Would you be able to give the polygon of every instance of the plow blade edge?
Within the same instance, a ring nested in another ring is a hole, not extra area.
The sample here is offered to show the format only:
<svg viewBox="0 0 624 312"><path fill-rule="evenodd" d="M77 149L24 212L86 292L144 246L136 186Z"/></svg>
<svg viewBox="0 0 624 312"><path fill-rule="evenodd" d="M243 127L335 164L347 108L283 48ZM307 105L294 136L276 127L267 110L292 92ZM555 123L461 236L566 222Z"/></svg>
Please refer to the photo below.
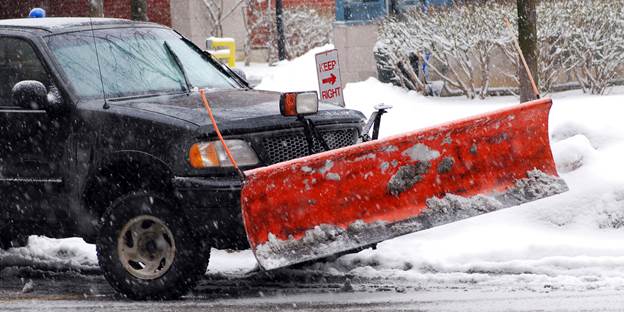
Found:
<svg viewBox="0 0 624 312"><path fill-rule="evenodd" d="M550 99L542 99L510 108L425 129L318 154L246 172L247 180L242 190L241 201L244 222L249 242L260 265L267 270L322 258L371 245L395 237L560 193L567 190L565 182L557 176L556 168L550 149L548 133L548 115L552 103Z"/></svg>

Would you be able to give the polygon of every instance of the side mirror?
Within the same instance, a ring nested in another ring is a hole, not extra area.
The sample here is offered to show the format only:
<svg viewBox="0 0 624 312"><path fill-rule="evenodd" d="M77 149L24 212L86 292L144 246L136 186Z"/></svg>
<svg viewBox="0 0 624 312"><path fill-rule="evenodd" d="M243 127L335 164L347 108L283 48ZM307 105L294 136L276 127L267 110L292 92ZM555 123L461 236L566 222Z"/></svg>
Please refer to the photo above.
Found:
<svg viewBox="0 0 624 312"><path fill-rule="evenodd" d="M310 91L306 92L295 92L285 93L281 94L280 103L280 111L283 116L302 116L316 114L318 111L318 96L316 91Z"/></svg>
<svg viewBox="0 0 624 312"><path fill-rule="evenodd" d="M17 83L12 89L12 98L14 105L21 107L25 109L31 109L35 110L40 109L45 109L48 107L47 90L45 86L41 82L33 80L25 80Z"/></svg>

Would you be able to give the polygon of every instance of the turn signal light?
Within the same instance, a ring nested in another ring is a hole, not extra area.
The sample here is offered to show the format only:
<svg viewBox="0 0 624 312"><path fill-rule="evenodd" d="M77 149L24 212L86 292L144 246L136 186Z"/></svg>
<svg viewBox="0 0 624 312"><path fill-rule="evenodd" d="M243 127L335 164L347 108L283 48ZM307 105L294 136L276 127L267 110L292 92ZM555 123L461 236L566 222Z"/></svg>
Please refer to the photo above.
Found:
<svg viewBox="0 0 624 312"><path fill-rule="evenodd" d="M233 167L220 141L212 141L193 144L189 151L189 162L192 167L197 169L215 167ZM225 140L226 143L231 151L236 162L242 166L249 166L258 164L259 160L255 152L246 141L233 139L234 140Z"/></svg>

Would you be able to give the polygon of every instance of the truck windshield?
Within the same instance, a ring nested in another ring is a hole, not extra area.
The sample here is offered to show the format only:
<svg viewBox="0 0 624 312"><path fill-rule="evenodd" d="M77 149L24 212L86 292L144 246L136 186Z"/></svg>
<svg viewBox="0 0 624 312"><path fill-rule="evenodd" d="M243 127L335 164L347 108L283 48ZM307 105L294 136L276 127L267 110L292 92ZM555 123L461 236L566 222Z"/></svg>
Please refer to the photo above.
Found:
<svg viewBox="0 0 624 312"><path fill-rule="evenodd" d="M56 59L70 81L77 95L82 98L102 98L104 93L107 98L135 96L186 91L187 85L182 67L190 85L194 87L213 89L231 89L239 87L236 81L218 69L198 48L187 43L176 33L168 29L156 28L118 28L115 29L92 30L48 36L47 43ZM100 80L97 58L99 58L103 81ZM176 62L179 61L182 68ZM97 45L97 56L95 49Z"/></svg>

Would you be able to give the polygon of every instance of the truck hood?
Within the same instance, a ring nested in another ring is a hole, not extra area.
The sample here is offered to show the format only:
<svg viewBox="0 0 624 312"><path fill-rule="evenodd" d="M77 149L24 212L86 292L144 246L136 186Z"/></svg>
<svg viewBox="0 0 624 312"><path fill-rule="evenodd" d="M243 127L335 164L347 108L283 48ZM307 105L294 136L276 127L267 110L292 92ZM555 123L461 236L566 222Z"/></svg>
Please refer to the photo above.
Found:
<svg viewBox="0 0 624 312"><path fill-rule="evenodd" d="M210 104L219 127L224 134L298 127L302 125L293 117L283 117L280 113L279 105L280 93L267 91L251 90L229 90L223 91L206 92L206 96ZM195 92L189 95L177 95L128 101L124 101L122 105L134 109L156 113L183 120L193 124L203 131L212 131L212 125L198 93ZM319 103L319 114L308 117L319 125L345 123L358 123L363 121L364 117L360 112L346 109L331 104Z"/></svg>

